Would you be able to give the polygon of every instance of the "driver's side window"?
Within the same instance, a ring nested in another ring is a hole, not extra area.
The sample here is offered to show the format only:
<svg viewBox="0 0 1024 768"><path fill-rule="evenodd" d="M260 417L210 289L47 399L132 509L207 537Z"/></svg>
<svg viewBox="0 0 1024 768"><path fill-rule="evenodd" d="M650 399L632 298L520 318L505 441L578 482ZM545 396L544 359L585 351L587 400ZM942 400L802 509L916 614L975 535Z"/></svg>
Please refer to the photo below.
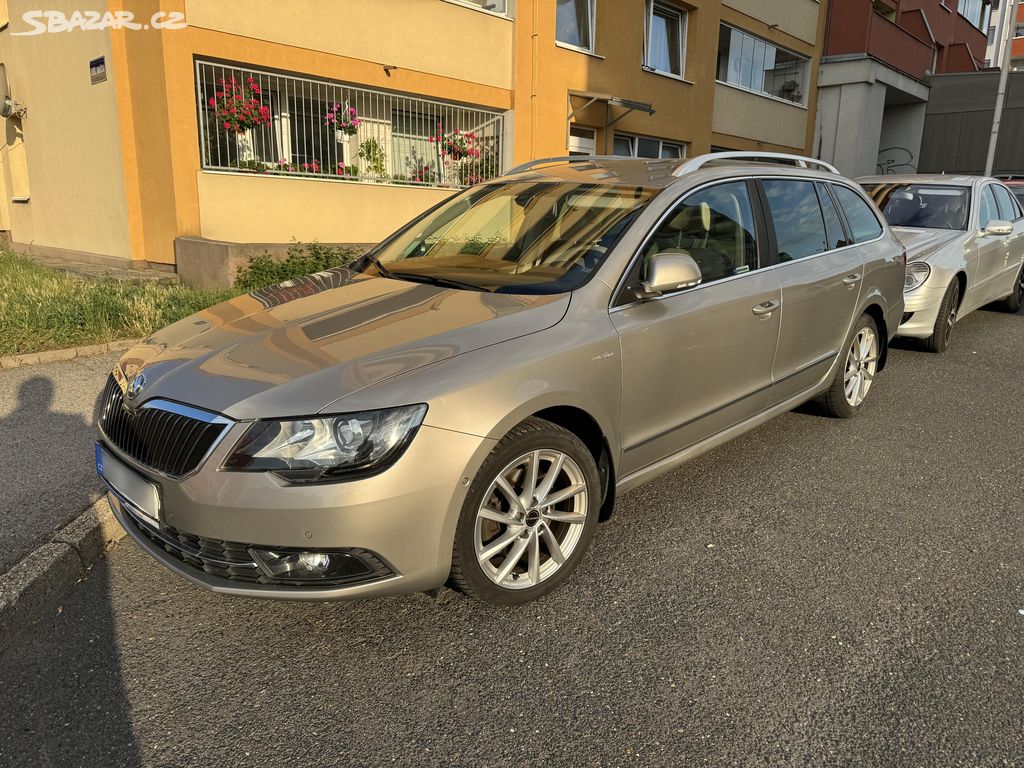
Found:
<svg viewBox="0 0 1024 768"><path fill-rule="evenodd" d="M999 218L998 208L993 190L993 186L990 183L983 188L980 201L979 214L979 228L983 230L986 228L989 222Z"/></svg>
<svg viewBox="0 0 1024 768"><path fill-rule="evenodd" d="M701 270L702 285L756 269L758 264L758 252L755 221L747 183L741 180L713 186L695 192L676 204L642 246L640 256L631 267L631 274L617 303L621 305L633 301L651 259L663 251L684 251L692 257Z"/></svg>

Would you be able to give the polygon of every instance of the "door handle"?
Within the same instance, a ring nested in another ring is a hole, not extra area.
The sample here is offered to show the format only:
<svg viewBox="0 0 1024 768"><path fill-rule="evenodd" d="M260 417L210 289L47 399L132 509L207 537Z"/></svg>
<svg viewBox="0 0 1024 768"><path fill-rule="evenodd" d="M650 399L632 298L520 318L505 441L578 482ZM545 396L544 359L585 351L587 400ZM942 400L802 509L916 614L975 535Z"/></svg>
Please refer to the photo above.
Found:
<svg viewBox="0 0 1024 768"><path fill-rule="evenodd" d="M842 283L849 288L854 287L857 283L861 281L862 277L860 274L852 274L843 278Z"/></svg>
<svg viewBox="0 0 1024 768"><path fill-rule="evenodd" d="M769 315L780 307L780 302L777 300L771 300L755 305L752 309L753 315L761 317Z"/></svg>

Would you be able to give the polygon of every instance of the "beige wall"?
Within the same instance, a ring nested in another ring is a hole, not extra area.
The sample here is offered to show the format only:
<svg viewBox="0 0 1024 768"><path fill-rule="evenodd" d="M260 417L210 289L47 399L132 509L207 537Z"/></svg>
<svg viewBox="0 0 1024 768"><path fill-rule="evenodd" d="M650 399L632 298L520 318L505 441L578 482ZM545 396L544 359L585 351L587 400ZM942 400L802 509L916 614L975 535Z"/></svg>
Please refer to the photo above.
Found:
<svg viewBox="0 0 1024 768"><path fill-rule="evenodd" d="M5 63L13 97L28 107L28 115L23 121L7 120L3 163L4 179L2 204L7 208L13 242L49 246L126 259L130 254L120 132L115 93L115 80L123 74L111 67L111 43L109 33L100 31L16 36L11 33L30 29L21 19L23 12L41 7L35 0L9 0L11 24L0 33L0 61ZM49 0L44 8L61 11L70 16L74 10L106 10L106 5L86 0ZM90 85L89 60L105 55L109 80L97 85ZM11 204L11 195L30 194L29 203Z"/></svg>
<svg viewBox="0 0 1024 768"><path fill-rule="evenodd" d="M287 242L293 239L303 241L377 243L424 210L453 194L456 190L354 182L321 181L267 176L199 172L198 178L201 236L209 239L233 242Z"/></svg>
<svg viewBox="0 0 1024 768"><path fill-rule="evenodd" d="M808 109L778 100L765 97L720 83L716 86L713 127L716 134L738 137L780 146L784 148L803 151L807 137Z"/></svg>
<svg viewBox="0 0 1024 768"><path fill-rule="evenodd" d="M813 46L816 39L821 5L817 0L723 0L723 6L728 6L754 19L760 20L770 25L778 25L777 29Z"/></svg>
<svg viewBox="0 0 1024 768"><path fill-rule="evenodd" d="M326 4L321 0L248 0L244 3L215 0L186 0L186 19L190 25L349 57L501 88L510 88L513 26L510 20L437 0L347 0Z"/></svg>

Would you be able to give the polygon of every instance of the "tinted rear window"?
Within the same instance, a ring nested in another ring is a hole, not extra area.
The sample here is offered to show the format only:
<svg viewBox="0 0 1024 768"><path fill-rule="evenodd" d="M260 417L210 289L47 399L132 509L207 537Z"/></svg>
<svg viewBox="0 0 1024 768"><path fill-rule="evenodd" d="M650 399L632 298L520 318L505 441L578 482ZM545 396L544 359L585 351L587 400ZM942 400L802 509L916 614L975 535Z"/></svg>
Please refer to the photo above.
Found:
<svg viewBox="0 0 1024 768"><path fill-rule="evenodd" d="M828 250L825 225L813 182L775 179L762 181L775 231L780 261L787 261L802 258Z"/></svg>
<svg viewBox="0 0 1024 768"><path fill-rule="evenodd" d="M859 243L875 239L882 234L883 228L872 208L858 193L844 186L832 184L832 190L845 215L853 241Z"/></svg>

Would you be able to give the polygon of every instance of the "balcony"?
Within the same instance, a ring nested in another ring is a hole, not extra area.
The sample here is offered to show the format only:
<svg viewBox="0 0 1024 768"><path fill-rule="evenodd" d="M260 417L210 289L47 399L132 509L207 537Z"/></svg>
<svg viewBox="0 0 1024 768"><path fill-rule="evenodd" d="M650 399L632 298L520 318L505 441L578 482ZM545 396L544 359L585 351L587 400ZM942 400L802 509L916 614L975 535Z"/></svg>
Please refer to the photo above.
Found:
<svg viewBox="0 0 1024 768"><path fill-rule="evenodd" d="M370 89L324 80L281 74L242 66L196 61L196 93L203 169L231 173L292 177L343 182L363 182L438 187L465 187L501 174L504 119L501 113L397 93Z"/></svg>
<svg viewBox="0 0 1024 768"><path fill-rule="evenodd" d="M872 13L868 29L867 53L877 59L906 74L919 80L923 80L933 67L933 47L877 13Z"/></svg>

